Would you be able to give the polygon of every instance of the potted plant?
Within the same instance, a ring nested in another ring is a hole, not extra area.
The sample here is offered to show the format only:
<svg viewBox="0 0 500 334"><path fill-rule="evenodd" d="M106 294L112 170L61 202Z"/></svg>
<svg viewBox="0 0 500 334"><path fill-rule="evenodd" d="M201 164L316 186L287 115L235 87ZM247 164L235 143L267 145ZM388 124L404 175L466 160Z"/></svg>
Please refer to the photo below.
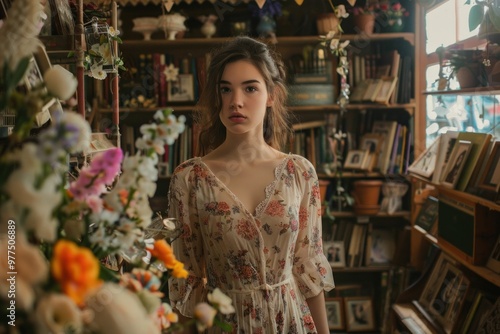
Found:
<svg viewBox="0 0 500 334"><path fill-rule="evenodd" d="M455 77L460 85L460 88L469 88L481 86L486 86L486 74L482 62L483 58L483 54L482 50L449 50L446 57L449 61L450 66L452 71L450 77L451 78Z"/></svg>
<svg viewBox="0 0 500 334"><path fill-rule="evenodd" d="M401 32L404 27L404 23L403 18L409 16L409 12L403 7L399 1L393 2L395 3L384 2L380 4L379 20L378 20L381 25L382 31L387 32Z"/></svg>
<svg viewBox="0 0 500 334"><path fill-rule="evenodd" d="M478 37L487 39L491 42L499 44L500 42L500 7L496 6L495 5L493 0L476 0L475 4L470 8L468 20L469 26L469 30L472 31L479 27ZM470 0L466 0L466 4L470 4Z"/></svg>
<svg viewBox="0 0 500 334"><path fill-rule="evenodd" d="M367 4L363 7L359 6L354 6L351 10L352 15L356 33L360 33L373 34L375 27L375 20L379 11L379 7L378 3L376 4Z"/></svg>

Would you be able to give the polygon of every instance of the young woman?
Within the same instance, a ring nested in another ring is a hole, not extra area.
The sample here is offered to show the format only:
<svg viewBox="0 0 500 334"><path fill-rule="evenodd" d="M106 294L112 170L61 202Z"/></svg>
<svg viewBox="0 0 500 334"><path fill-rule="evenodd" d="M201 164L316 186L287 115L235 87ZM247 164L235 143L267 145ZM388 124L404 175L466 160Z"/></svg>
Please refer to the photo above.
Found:
<svg viewBox="0 0 500 334"><path fill-rule="evenodd" d="M201 156L188 160L177 167L171 180L169 194L169 217L179 218L184 233L172 245L177 258L184 263L190 275L186 280L171 278L169 282L169 297L173 306L184 316L191 317L194 306L205 298L207 292L218 288L232 298L236 313L224 319L233 325L234 333L329 333L323 292L334 288L332 270L322 250L321 207L317 175L311 163L301 156L283 153L280 149L284 148L290 133L285 105L287 95L284 64L267 45L247 37L238 37L229 42L213 54L208 71L207 81L197 106L200 117L199 123L202 128L199 143Z"/></svg>

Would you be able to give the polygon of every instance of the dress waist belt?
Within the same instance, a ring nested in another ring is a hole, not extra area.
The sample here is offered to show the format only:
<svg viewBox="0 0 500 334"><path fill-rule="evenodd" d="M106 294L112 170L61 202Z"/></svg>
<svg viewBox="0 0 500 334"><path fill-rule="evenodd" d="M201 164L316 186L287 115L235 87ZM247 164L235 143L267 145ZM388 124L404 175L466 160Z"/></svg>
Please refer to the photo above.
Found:
<svg viewBox="0 0 500 334"><path fill-rule="evenodd" d="M264 290L269 291L281 286L287 284L291 282L291 278L287 278L287 279L272 285L265 283L255 287L251 287L247 289L238 289L228 290L229 293L242 293L240 294L248 293L256 291Z"/></svg>

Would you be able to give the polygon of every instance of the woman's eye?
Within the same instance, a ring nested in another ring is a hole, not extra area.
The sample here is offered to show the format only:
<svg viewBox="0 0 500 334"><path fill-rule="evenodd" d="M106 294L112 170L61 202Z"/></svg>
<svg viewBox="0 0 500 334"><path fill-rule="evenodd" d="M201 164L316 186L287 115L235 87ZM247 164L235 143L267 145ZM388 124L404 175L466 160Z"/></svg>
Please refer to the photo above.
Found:
<svg viewBox="0 0 500 334"><path fill-rule="evenodd" d="M220 87L220 91L222 94L230 92L230 89L227 87Z"/></svg>
<svg viewBox="0 0 500 334"><path fill-rule="evenodd" d="M250 92L254 92L257 91L257 88L253 86L250 86L246 87L246 90Z"/></svg>

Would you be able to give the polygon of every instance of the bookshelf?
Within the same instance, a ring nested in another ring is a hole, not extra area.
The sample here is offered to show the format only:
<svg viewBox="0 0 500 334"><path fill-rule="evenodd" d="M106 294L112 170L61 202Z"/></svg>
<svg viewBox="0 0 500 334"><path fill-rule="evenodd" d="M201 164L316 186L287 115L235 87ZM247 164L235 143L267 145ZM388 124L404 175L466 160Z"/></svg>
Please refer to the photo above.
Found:
<svg viewBox="0 0 500 334"><path fill-rule="evenodd" d="M357 239L359 247L357 265L335 268L334 273L337 284L337 292L347 297L352 293L375 295L374 304L377 310L374 332L386 332L387 318L390 303L407 284L409 272L405 267L408 262L404 258L382 264L365 265L366 242L370 229L386 229L400 232L394 240L400 254L408 254L407 244L398 244L396 239L405 240L410 219L409 196L405 196L403 209L391 214L380 212L374 215L359 217L350 208L339 210L332 208L330 212L335 218L334 222L324 219L324 229L331 229L334 225L343 221L347 224L365 226L364 230ZM325 162L326 136L332 128L343 128L351 134L344 154L358 146L362 134L372 131L372 124L376 121L391 121L412 128L414 115L418 109L418 100L415 93L417 85L414 63L407 70L413 74L413 79L398 79L413 83L405 101L391 100L387 103L377 103L373 101L352 102L348 105L346 114L340 118L341 109L336 102L330 103L295 105L289 107L296 119L294 128L298 132L307 132L310 141L317 141L322 130L323 145L310 143L309 147L314 146L315 156L324 158L316 159L304 154L316 166L319 178L331 182L326 196L330 196L338 174L325 172L322 167ZM141 55L166 54L182 68L183 58L195 59L194 81L195 85L203 74L202 64L207 61L207 52L232 37L199 38L194 30L190 36L174 40L166 40L159 34L153 34L151 40L138 40L130 30L132 18L147 15L148 11L138 11L144 7L124 6L121 11L123 42L119 47L128 68L137 67ZM147 122L159 106L130 105L124 102L130 100L132 88L142 92L149 90L153 95L146 97L155 101L155 66L153 62L150 69L144 71L145 81L130 80L130 73L123 73L120 82L120 127L124 149L131 146L135 132L141 124ZM357 55L389 49L398 49L407 56L414 55L416 36L412 31L399 33L349 34L342 35L342 40L350 40ZM318 35L306 36L277 36L275 47L282 55L285 61L308 50L317 48L319 44ZM361 179L408 181L398 173L382 172L376 168L372 171L344 170L340 178L348 190L351 183ZM169 177L168 173L159 179L156 196L150 200L154 211L164 211L166 206ZM189 117L195 101L170 101L159 102L174 109L174 113L186 115L188 129L193 127ZM105 96L96 107L94 124L108 124L113 112ZM177 164L193 155L192 144L195 139L193 132L185 139L180 138L175 144L184 147L183 156L169 162L170 171ZM338 82L335 70L335 59L329 57L334 97L338 94ZM355 290L344 289L351 280L356 281L362 288ZM411 140L405 150L411 160L415 140ZM394 70L399 77L403 71L399 67ZM190 8L195 12L200 10L186 7L186 14ZM385 67L390 60L384 59ZM232 20L226 12L226 19ZM416 132L410 132L408 139ZM361 68L351 69L360 72ZM367 275L374 279L366 280Z"/></svg>

